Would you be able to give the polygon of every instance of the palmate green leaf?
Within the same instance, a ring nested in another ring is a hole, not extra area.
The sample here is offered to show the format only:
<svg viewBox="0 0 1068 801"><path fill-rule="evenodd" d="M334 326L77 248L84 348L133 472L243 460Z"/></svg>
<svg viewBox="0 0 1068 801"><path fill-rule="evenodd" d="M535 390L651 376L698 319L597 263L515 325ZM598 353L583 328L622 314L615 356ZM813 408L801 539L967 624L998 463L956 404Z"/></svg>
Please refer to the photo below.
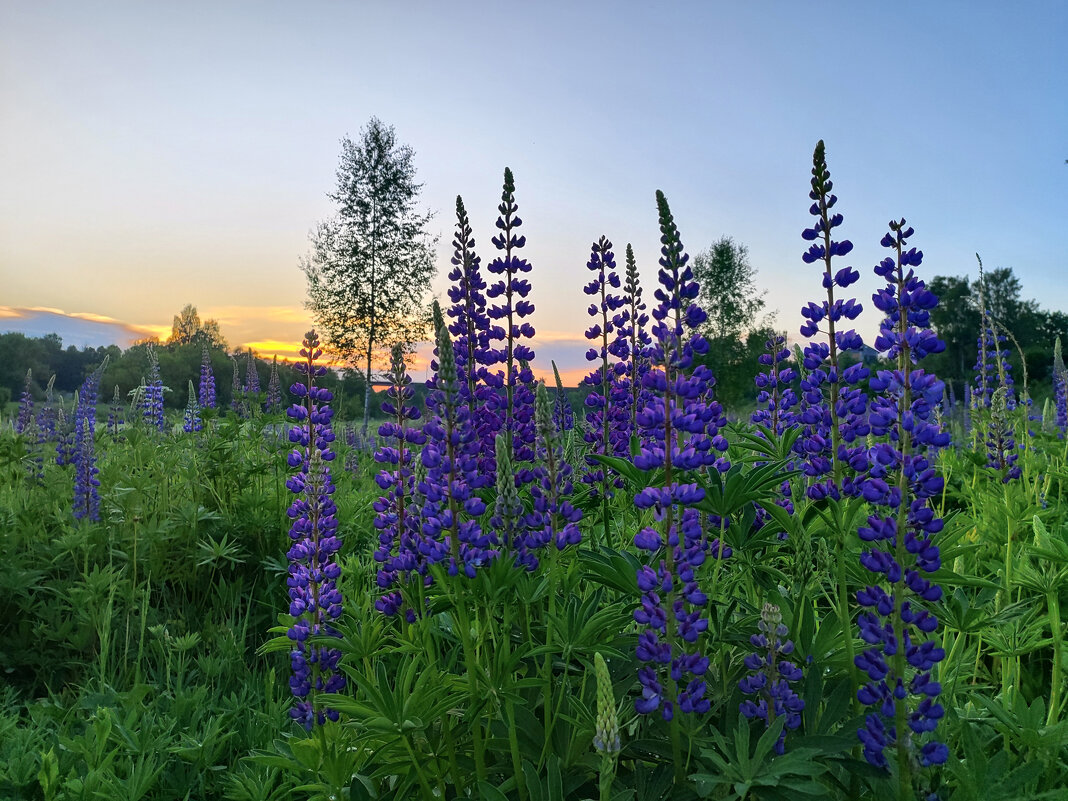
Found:
<svg viewBox="0 0 1068 801"><path fill-rule="evenodd" d="M637 593L637 572L642 564L633 553L625 551L619 551L606 547L601 547L596 551L580 550L577 555L578 561L585 571L584 577L597 583L615 590L629 597L635 597Z"/></svg>

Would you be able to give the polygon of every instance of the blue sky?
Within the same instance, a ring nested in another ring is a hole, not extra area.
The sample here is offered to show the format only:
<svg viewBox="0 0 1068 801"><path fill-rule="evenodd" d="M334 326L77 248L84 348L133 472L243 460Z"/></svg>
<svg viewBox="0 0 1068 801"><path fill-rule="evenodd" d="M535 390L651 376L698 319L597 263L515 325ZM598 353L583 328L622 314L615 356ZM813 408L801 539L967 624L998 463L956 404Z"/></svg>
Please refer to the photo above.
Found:
<svg viewBox="0 0 1068 801"><path fill-rule="evenodd" d="M531 262L541 367L552 357L574 372L584 366L584 267L592 240L606 233L620 252L632 241L647 285L655 280L658 235L654 191L663 188L691 254L726 233L747 244L780 325L796 335L800 306L819 290L818 276L800 260L812 147L823 137L855 265L865 277L857 293L869 306L881 235L891 217L908 217L929 274L973 274L977 250L988 267L1012 266L1030 295L1049 308L1068 309L1068 97L1068 2L739 3L709 2L663 3L202 2L7 3L0 6L0 305L0 329L16 327L32 307L113 319L126 331L162 331L187 301L221 322L230 342L279 351L307 328L301 258L314 223L328 216L340 140L378 115L414 148L426 206L437 211L441 273L434 291L443 296L456 193L463 194L485 263L504 166L514 169ZM869 307L859 328L872 332L878 320Z"/></svg>

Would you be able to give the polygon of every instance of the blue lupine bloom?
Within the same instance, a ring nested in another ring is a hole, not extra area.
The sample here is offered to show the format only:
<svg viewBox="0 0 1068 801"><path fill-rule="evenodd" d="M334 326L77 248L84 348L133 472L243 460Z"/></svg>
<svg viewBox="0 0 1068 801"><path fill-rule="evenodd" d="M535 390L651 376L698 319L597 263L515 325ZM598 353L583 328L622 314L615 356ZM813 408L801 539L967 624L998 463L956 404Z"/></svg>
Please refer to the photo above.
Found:
<svg viewBox="0 0 1068 801"><path fill-rule="evenodd" d="M289 715L310 731L315 724L338 719L338 712L316 702L316 694L338 692L346 686L346 679L338 669L340 650L312 644L309 638L323 635L341 637L332 624L342 614L342 597L336 583L342 571L334 558L342 545L336 534L338 523L333 498L334 486L329 465L334 458L331 424L333 411L327 404L333 399L330 390L316 386L316 380L326 375L326 367L316 363L322 354L317 333L313 329L305 335L295 369L304 376L304 382L295 383L290 390L296 401L286 412L293 424L289 431L289 440L294 446L288 457L288 465L297 471L285 483L296 496L286 512L292 523L288 533L292 544L286 555L290 562L287 581L290 602L289 613L294 619L287 636L294 643L289 657L293 674L290 680L291 691L297 700Z"/></svg>
<svg viewBox="0 0 1068 801"><path fill-rule="evenodd" d="M1022 476L1022 468L1017 464L1019 455L1017 451L1012 421L1008 406L1008 390L1004 387L998 387L992 396L988 423L986 444L987 450L987 466L995 471L1002 482L1006 484Z"/></svg>
<svg viewBox="0 0 1068 801"><path fill-rule="evenodd" d="M188 394L187 405L184 412L183 421L183 431L186 433L198 432L202 430L202 423L201 410L193 384L192 379L188 383Z"/></svg>
<svg viewBox="0 0 1068 801"><path fill-rule="evenodd" d="M797 447L808 482L807 494L814 500L829 496L835 498L854 492L852 481L842 475L842 464L849 464L852 470L863 469L864 439L869 431L865 413L866 398L857 384L868 376L868 370L859 362L845 366L841 358L844 354L860 352L864 345L860 337L853 329L843 330L844 321L854 321L863 308L855 299L842 300L835 297L835 286L843 290L860 279L859 272L849 266L834 270L833 257L847 255L854 247L849 240L832 240L832 231L843 223L843 215L832 211L837 201L826 162L824 142L820 139L814 151L810 198L814 202L808 211L817 219L814 226L802 232L802 239L813 243L801 258L806 264L821 263L823 267L822 285L826 292L826 299L803 307L801 312L806 321L799 332L810 340L803 351L803 365L807 371L800 384L803 404L795 419L806 427Z"/></svg>
<svg viewBox="0 0 1068 801"><path fill-rule="evenodd" d="M636 653L643 665L638 674L643 696L635 702L635 711L646 715L658 709L667 721L678 711L704 713L709 709L704 678L709 662L695 643L709 624L702 611L708 600L696 581L696 571L704 562L711 547L714 556L726 557L718 541L709 542L700 512L690 507L704 500L704 490L695 483L685 483L685 471L727 466L717 455L727 449L727 441L719 432L725 421L720 405L708 398L714 381L708 368L693 361L708 350L707 341L695 331L708 317L694 301L699 292L665 196L657 191L662 248L651 345L647 349L650 367L643 380L648 393L644 408L635 416L644 442L633 464L644 472L663 468L664 485L645 488L634 496L635 507L652 510L662 530L646 526L635 535L634 544L650 561L638 570L637 581L643 597L633 616L643 628Z"/></svg>
<svg viewBox="0 0 1068 801"><path fill-rule="evenodd" d="M642 298L643 291L632 246L629 242L626 247L626 272L624 282L624 296L626 304L614 320L619 336L616 342L619 350L615 355L625 363L625 379L619 382L629 393L627 407L629 412L626 428L629 449L629 440L637 431L636 416L646 400L643 386L644 376L649 367L645 349L651 344L651 337L646 328L649 322L646 304Z"/></svg>
<svg viewBox="0 0 1068 801"><path fill-rule="evenodd" d="M95 449L95 431L98 391L103 370L103 365L86 377L79 391L75 412L73 454L72 459L75 469L73 505L73 514L76 519L87 519L99 522L100 516L99 508L100 504L98 471Z"/></svg>
<svg viewBox="0 0 1068 801"><path fill-rule="evenodd" d="M250 348L247 355L245 384L243 388L245 395L253 399L260 393L260 382L256 360Z"/></svg>
<svg viewBox="0 0 1068 801"><path fill-rule="evenodd" d="M748 719L762 719L769 727L775 718L785 716L785 725L775 745L776 754L784 754L786 731L799 728L805 703L789 685L802 679L802 670L792 662L780 657L789 656L794 650L793 642L785 639L789 629L783 624L780 608L765 602L757 625L760 633L750 636L750 642L758 651L747 656L743 662L750 673L739 681L739 688L744 694L756 696L756 701L748 699L740 703L739 712Z"/></svg>
<svg viewBox="0 0 1068 801"><path fill-rule="evenodd" d="M75 422L68 418L62 406L55 410L54 433L56 440L56 465L61 466L74 464L76 454L75 447Z"/></svg>
<svg viewBox="0 0 1068 801"><path fill-rule="evenodd" d="M277 355L273 358L268 384L265 402L265 412L268 414L273 414L281 411L283 404L281 390L280 377L278 372Z"/></svg>
<svg viewBox="0 0 1068 801"><path fill-rule="evenodd" d="M620 387L620 380L626 372L626 365L617 354L625 351L627 345L616 326L617 313L626 306L626 299L611 290L620 288L621 283L617 273L611 241L603 236L593 244L587 268L596 274L583 289L585 294L594 296L587 313L596 321L584 334L595 345L586 352L586 361L599 362L598 367L583 379L582 384L595 388L584 399L586 427L583 438L590 445L589 454L625 456L629 454L630 432L630 413L626 403L629 393L625 387ZM581 479L591 486L595 497L603 492L611 496L611 490L605 467L587 456L587 467ZM616 361L610 361L610 355L616 355Z"/></svg>
<svg viewBox="0 0 1068 801"><path fill-rule="evenodd" d="M875 345L898 365L895 370L881 370L869 383L875 393L870 410L871 429L876 441L868 450L869 469L858 485L862 496L878 509L857 532L868 548L861 553L861 564L875 575L873 583L856 593L863 610L858 619L861 637L870 647L855 657L856 666L867 673L869 681L858 690L858 700L872 708L858 734L867 760L875 766L888 768L886 747L897 747L899 763L907 768L913 758L925 766L944 762L949 754L945 745L921 736L933 732L944 711L936 699L942 689L930 672L946 655L931 637L939 624L927 607L941 598L942 590L927 577L940 568L939 548L933 541L944 525L934 512L932 500L942 492L943 480L929 460L929 452L949 444L949 437L936 422L935 411L945 392L942 381L911 366L929 354L941 352L945 346L929 328L930 311L939 302L913 271L922 262L922 252L906 247L913 230L903 220L893 221L881 244L895 252L876 267L876 273L887 280L887 287L873 295L873 302L885 315ZM900 730L906 724L912 734Z"/></svg>
<svg viewBox="0 0 1068 801"><path fill-rule="evenodd" d="M26 430L33 418L34 408L34 404L32 392L32 369L28 369L27 372L23 391L20 396L17 416L15 422L15 432L20 435Z"/></svg>
<svg viewBox="0 0 1068 801"><path fill-rule="evenodd" d="M149 363L149 377L144 387L141 410L143 418L146 424L157 429L161 432L165 430L163 403L164 389L160 373L160 368L157 354L153 345L149 344L147 348Z"/></svg>
<svg viewBox="0 0 1068 801"><path fill-rule="evenodd" d="M505 415L505 400L495 388L497 375L489 373L487 367L496 363L497 354L490 346L491 323L485 295L486 283L481 273L481 261L475 250L475 241L469 219L461 197L457 196L456 204L457 222L453 243L454 249L449 277L452 282L448 294L451 304L446 312L457 372L458 403L466 407L464 418L474 429L474 436L464 438L464 453L477 460L480 469L470 476L471 487L479 489L493 484L496 469L495 458L495 441ZM427 410L434 414L441 393L433 391L427 397ZM438 370L435 361L431 369Z"/></svg>
<svg viewBox="0 0 1068 801"><path fill-rule="evenodd" d="M209 350L206 341L202 345L202 359L200 371L198 403L202 409L214 409L216 405L216 388Z"/></svg>
<svg viewBox="0 0 1068 801"><path fill-rule="evenodd" d="M553 543L560 552L570 545L577 545L582 540L578 524L582 517L582 511L574 506L570 499L573 490L572 467L566 458L545 385L539 382L536 392L535 407L539 465L535 470L536 480L532 488L532 512L528 519L528 549Z"/></svg>
<svg viewBox="0 0 1068 801"><path fill-rule="evenodd" d="M414 395L410 378L407 374L402 346L392 348L389 389L381 410L392 418L380 426L378 432L384 443L375 451L374 460L384 467L376 476L376 483L386 493L375 501L373 508L376 513L374 525L378 532L378 546L372 556L380 566L377 577L378 586L387 592L376 601L375 608L390 617L403 607L403 598L396 585L414 573L422 580L426 575L426 563L419 555L420 522L414 497L413 449L426 443L426 435L420 428L409 426L409 422L420 419L420 411L409 403ZM415 610L407 609L409 620L415 620Z"/></svg>
<svg viewBox="0 0 1068 801"><path fill-rule="evenodd" d="M502 416L503 427L508 433L516 473L515 480L520 486L533 480L532 468L523 464L533 462L535 441L534 412L534 377L529 365L535 355L528 343L535 335L534 327L526 319L534 312L534 306L527 298L531 290L531 282L519 276L532 270L530 263L515 254L527 243L524 236L515 233L522 223L514 197L515 185L511 170L506 168L501 202L496 226L502 232L490 240L501 254L487 266L488 272L501 277L486 289L486 299L499 301L487 308L488 318L502 323L489 328L489 343L499 343L499 347L487 347L486 352L486 365L501 364L504 370L484 373L486 383L505 390L505 405Z"/></svg>
<svg viewBox="0 0 1068 801"><path fill-rule="evenodd" d="M235 356L231 356L233 366L233 370L231 390L231 399L230 406L232 411L240 416L245 416L245 405L242 400L242 387L239 372L239 364Z"/></svg>
<svg viewBox="0 0 1068 801"><path fill-rule="evenodd" d="M1053 382L1056 423L1062 435L1068 431L1068 370L1065 366L1062 355L1060 338L1058 336L1055 342L1054 355Z"/></svg>
<svg viewBox="0 0 1068 801"><path fill-rule="evenodd" d="M479 459L472 452L470 441L476 437L476 429L469 419L469 406L459 403L459 381L452 343L436 300L433 305L437 344L437 371L432 380L433 392L438 393L434 402L435 414L422 427L427 439L421 453L421 462L427 473L416 487L423 499L419 558L429 564L448 562L448 575L458 575L461 571L469 578L475 577L477 569L496 557L499 541L493 533L483 531L477 518L486 511L486 505L473 489L480 474Z"/></svg>
<svg viewBox="0 0 1068 801"><path fill-rule="evenodd" d="M990 409L994 393L1000 385L1006 388L1006 405L1009 410L1015 409L1014 385L1008 351L1004 344L1008 341L1004 333L996 333L997 325L988 311L984 307L982 329L977 341L977 360L974 370L975 374L976 390L973 397L978 408Z"/></svg>
<svg viewBox="0 0 1068 801"><path fill-rule="evenodd" d="M115 384L113 396L108 408L107 430L115 440L121 439L120 430L125 421L124 407L120 395L119 386Z"/></svg>
<svg viewBox="0 0 1068 801"><path fill-rule="evenodd" d="M762 370L755 378L755 384L759 391L757 399L758 408L751 416L751 422L769 427L775 434L780 435L793 424L794 418L793 407L797 405L798 400L791 383L796 379L796 373L793 368L783 365L790 359L791 353L786 344L785 336L777 334L765 342L766 352L759 356L758 360Z"/></svg>

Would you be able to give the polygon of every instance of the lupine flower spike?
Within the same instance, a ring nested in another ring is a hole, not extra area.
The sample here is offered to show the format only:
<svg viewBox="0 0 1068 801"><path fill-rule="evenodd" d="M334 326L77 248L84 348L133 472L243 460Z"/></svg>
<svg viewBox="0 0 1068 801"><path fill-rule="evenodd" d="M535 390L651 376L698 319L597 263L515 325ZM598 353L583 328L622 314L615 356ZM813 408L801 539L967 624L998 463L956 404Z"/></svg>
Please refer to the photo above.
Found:
<svg viewBox="0 0 1068 801"><path fill-rule="evenodd" d="M418 427L409 426L409 422L420 419L420 411L410 403L414 394L405 364L403 348L396 344L392 350L389 376L391 384L381 410L392 418L379 426L378 433L385 443L374 454L375 461L384 466L374 479L384 494L372 505L376 514L373 524L379 533L379 546L374 552L374 560L380 564L377 580L380 588L387 591L375 604L376 608L388 616L396 614L404 603L401 593L395 586L399 580L415 573L421 581L426 575L426 562L419 555L419 521L413 496L414 490L413 450L426 443L426 434ZM414 610L409 609L409 619L415 619Z"/></svg>
<svg viewBox="0 0 1068 801"><path fill-rule="evenodd" d="M1068 369L1066 369L1062 354L1060 337L1056 338L1054 350L1054 358L1053 377L1056 424L1060 430L1062 437L1068 430Z"/></svg>
<svg viewBox="0 0 1068 801"><path fill-rule="evenodd" d="M214 409L216 405L216 391L215 380L211 362L210 354L206 341L202 345L202 359L200 373L198 402L202 409Z"/></svg>
<svg viewBox="0 0 1068 801"><path fill-rule="evenodd" d="M73 461L75 468L75 477L73 507L73 514L76 519L86 519L97 522L100 518L100 504L98 470L96 462L95 441L96 414L99 383L107 362L105 357L105 362L85 379L79 391L75 415L75 431Z"/></svg>
<svg viewBox="0 0 1068 801"><path fill-rule="evenodd" d="M144 422L162 432L165 428L163 401L164 388L162 382L158 358L154 345L148 344L147 349L149 361L149 375L142 400L142 411Z"/></svg>
<svg viewBox="0 0 1068 801"><path fill-rule="evenodd" d="M32 392L32 370L28 369L26 375L23 392L20 397L18 411L15 423L15 432L20 435L27 429L33 417L34 409L34 404Z"/></svg>
<svg viewBox="0 0 1068 801"><path fill-rule="evenodd" d="M339 692L347 683L338 669L340 650L310 643L310 638L323 635L341 637L331 623L341 617L342 597L336 584L341 572L335 558L342 544L336 535L337 523L330 466L334 458L331 422L333 411L328 405L333 394L315 383L326 374L326 368L317 363L323 353L314 328L305 335L296 370L304 376L304 381L295 383L290 390L296 401L286 412L293 423L288 439L294 446L288 457L288 465L297 471L285 484L296 496L286 513L293 522L288 533L292 544L287 554L290 562L287 581L290 601L289 613L294 619L287 635L294 644L290 654L293 674L289 683L297 702L290 711L291 716L310 731L315 724L338 719L338 712L317 703L316 694Z"/></svg>
<svg viewBox="0 0 1068 801"><path fill-rule="evenodd" d="M803 404L797 419L807 428L798 445L805 459L803 468L809 480L808 494L813 500L853 493L853 484L843 476L843 465L848 463L853 470L863 470L864 437L868 434L864 395L857 385L869 373L860 361L844 368L843 354L860 351L864 344L855 330L843 330L844 321L854 321L863 309L854 299L842 300L835 297L835 288L844 289L859 280L860 273L852 267L833 268L833 258L849 254L854 247L849 240L833 240L833 230L843 223L843 215L832 211L837 201L826 162L824 142L820 139L814 151L810 198L813 202L809 211L817 219L813 227L802 231L802 238L813 243L801 258L807 264L819 263L823 268L822 283L827 298L819 303L810 303L800 311L806 320L799 333L810 340L804 349L803 364L805 371L800 382Z"/></svg>
<svg viewBox="0 0 1068 801"><path fill-rule="evenodd" d="M277 355L273 360L268 384L265 405L265 412L268 414L273 414L282 410L282 401L280 379L277 362Z"/></svg>
<svg viewBox="0 0 1068 801"><path fill-rule="evenodd" d="M867 761L878 767L888 768L887 748L895 748L901 794L911 794L913 761L925 766L946 762L947 746L926 736L933 733L945 710L936 700L941 690L931 671L946 655L932 637L939 624L928 607L940 599L943 591L927 577L940 567L939 547L933 543L944 523L934 513L932 500L941 494L943 481L927 458L933 449L947 446L950 437L933 422L934 412L943 396L944 386L935 376L911 366L929 354L942 352L944 345L930 329L930 312L939 302L913 271L921 264L923 253L906 245L913 232L903 220L891 222L881 244L893 252L876 267L876 274L888 282L873 298L874 305L886 314L875 346L898 365L894 370L881 370L869 383L878 396L872 400L870 416L873 436L880 438L869 450L870 469L861 484L862 496L881 511L871 515L857 533L868 548L861 553L861 564L874 574L874 581L855 596L863 610L858 619L861 637L869 647L855 657L855 665L867 674L869 681L858 690L857 699L872 708L858 733Z"/></svg>
<svg viewBox="0 0 1068 801"><path fill-rule="evenodd" d="M531 264L518 256L517 251L526 245L525 236L515 233L522 223L514 197L515 183L511 170L506 167L497 226L501 233L490 239L501 254L486 267L489 272L500 277L487 289L486 298L498 301L487 309L488 317L501 323L490 329L490 341L500 343L502 347L487 350L487 363L503 364L503 371L498 371L494 384L504 387L506 399L503 424L507 434L516 473L515 479L519 486L533 480L533 472L527 464L534 459L534 377L529 365L536 355L528 343L535 334L533 326L526 319L534 312L534 305L527 298L531 290L531 283L520 275L531 271ZM487 371L487 382L492 378Z"/></svg>
<svg viewBox="0 0 1068 801"><path fill-rule="evenodd" d="M784 727L775 745L775 752L784 754L786 732L800 727L804 702L789 685L802 679L802 671L793 662L781 658L791 654L794 649L793 642L785 639L789 629L783 624L780 608L765 602L758 623L759 633L751 636L750 641L757 651L747 656L743 662L750 673L738 683L743 694L756 696L757 700L745 700L740 705L740 712L747 718L764 720L769 727L777 717L785 717Z"/></svg>
<svg viewBox="0 0 1068 801"><path fill-rule="evenodd" d="M643 696L634 703L637 713L646 714L659 710L664 719L672 721L676 712L704 714L709 708L704 677L710 663L696 643L709 624L702 611L708 600L697 583L695 571L705 560L710 544L715 556L726 556L718 542L708 543L699 511L686 508L702 501L705 493L696 483L684 483L684 472L717 465L717 454L727 449L727 441L718 431L725 422L719 403L706 401L713 378L706 367L694 364L694 357L708 351L708 343L695 331L708 317L694 302L699 292L665 196L657 191L662 248L652 342L648 350L651 366L643 380L648 393L646 404L636 418L645 440L633 463L642 471L662 470L663 484L640 491L634 498L635 507L652 510L661 528L643 527L634 538L635 546L646 554L649 563L638 570L637 581L642 599L633 616L644 629L639 636L637 657L644 664L638 674ZM678 725L671 726L673 753L681 750Z"/></svg>
<svg viewBox="0 0 1068 801"><path fill-rule="evenodd" d="M183 419L183 431L186 433L198 432L202 430L202 425L201 410L193 384L192 379L188 383L188 397Z"/></svg>
<svg viewBox="0 0 1068 801"><path fill-rule="evenodd" d="M621 747L621 742L617 709L610 675L606 662L600 652L594 654L594 671L596 683L597 698L595 731L593 741L594 750L602 756L599 775L599 796L602 801L607 801L611 796L611 790L616 768L616 763Z"/></svg>

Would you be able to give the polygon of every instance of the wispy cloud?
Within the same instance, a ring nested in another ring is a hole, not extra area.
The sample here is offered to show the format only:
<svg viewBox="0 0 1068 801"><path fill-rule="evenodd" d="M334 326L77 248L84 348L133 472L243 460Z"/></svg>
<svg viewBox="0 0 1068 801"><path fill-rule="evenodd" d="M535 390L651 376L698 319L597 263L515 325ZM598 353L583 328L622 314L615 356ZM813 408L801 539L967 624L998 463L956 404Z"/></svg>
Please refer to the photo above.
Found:
<svg viewBox="0 0 1068 801"><path fill-rule="evenodd" d="M11 322L0 323L0 329L24 333L29 336L41 336L52 333L58 334L66 344L95 347L115 344L126 347L147 336L166 337L170 332L170 326L150 324L133 324L107 316L89 312L68 312L54 307L22 307L0 306L0 319Z"/></svg>

